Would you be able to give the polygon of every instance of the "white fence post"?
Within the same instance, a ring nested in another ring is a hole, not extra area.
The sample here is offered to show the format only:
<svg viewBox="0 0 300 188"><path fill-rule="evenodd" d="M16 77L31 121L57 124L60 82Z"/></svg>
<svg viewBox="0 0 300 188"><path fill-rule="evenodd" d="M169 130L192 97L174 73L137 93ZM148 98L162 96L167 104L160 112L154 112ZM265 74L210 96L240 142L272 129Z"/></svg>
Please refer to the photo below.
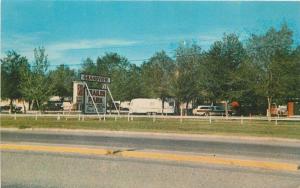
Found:
<svg viewBox="0 0 300 188"><path fill-rule="evenodd" d="M35 120L37 120L38 112L36 112Z"/></svg>
<svg viewBox="0 0 300 188"><path fill-rule="evenodd" d="M211 115L209 115L209 122L211 125L212 122Z"/></svg>
<svg viewBox="0 0 300 188"><path fill-rule="evenodd" d="M182 123L182 120L183 110L181 106L180 111L180 123Z"/></svg>
<svg viewBox="0 0 300 188"><path fill-rule="evenodd" d="M60 116L58 112L57 116L57 120L60 120Z"/></svg>
<svg viewBox="0 0 300 188"><path fill-rule="evenodd" d="M102 116L98 116L98 120L101 121L102 121L103 114ZM104 118L103 117L103 119L104 119Z"/></svg>
<svg viewBox="0 0 300 188"><path fill-rule="evenodd" d="M241 117L241 124L243 124L243 114Z"/></svg>
<svg viewBox="0 0 300 188"><path fill-rule="evenodd" d="M130 120L130 113L128 113L128 123Z"/></svg>
<svg viewBox="0 0 300 188"><path fill-rule="evenodd" d="M16 111L14 115L14 120L16 120Z"/></svg>
<svg viewBox="0 0 300 188"><path fill-rule="evenodd" d="M80 112L78 115L78 120L79 122L81 117L80 116Z"/></svg>

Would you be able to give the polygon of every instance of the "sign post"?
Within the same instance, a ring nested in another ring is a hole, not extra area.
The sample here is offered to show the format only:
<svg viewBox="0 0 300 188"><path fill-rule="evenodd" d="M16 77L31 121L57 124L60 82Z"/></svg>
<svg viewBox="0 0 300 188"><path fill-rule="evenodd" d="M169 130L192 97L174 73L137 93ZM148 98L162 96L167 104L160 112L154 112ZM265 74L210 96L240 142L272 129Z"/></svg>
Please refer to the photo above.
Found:
<svg viewBox="0 0 300 188"><path fill-rule="evenodd" d="M120 114L119 110L118 110L112 95L110 90L108 86L106 86L111 98L113 102L114 106L118 113L119 116Z"/></svg>
<svg viewBox="0 0 300 188"><path fill-rule="evenodd" d="M81 100L81 104L83 104L83 109L84 113L97 113L99 118L100 118L99 113L101 113L105 114L106 112L106 102L107 92L108 92L113 102L114 106L118 113L119 115L119 111L117 108L109 87L106 85L111 83L111 79L109 77L93 75L83 74L80 75L81 82L84 87L83 89L84 89L83 99ZM91 82L96 82L101 83L103 84L102 89L90 89L86 81ZM80 91L81 97L83 92L81 92Z"/></svg>

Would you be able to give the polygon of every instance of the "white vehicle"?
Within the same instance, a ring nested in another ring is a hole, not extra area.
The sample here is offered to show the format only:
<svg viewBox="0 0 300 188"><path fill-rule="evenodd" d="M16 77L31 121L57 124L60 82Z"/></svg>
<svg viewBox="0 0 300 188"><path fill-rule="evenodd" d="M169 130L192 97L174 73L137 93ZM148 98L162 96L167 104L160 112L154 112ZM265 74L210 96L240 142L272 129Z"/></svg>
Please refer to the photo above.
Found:
<svg viewBox="0 0 300 188"><path fill-rule="evenodd" d="M119 105L120 109L121 110L127 110L128 111L130 107L130 101L122 101L124 102L120 102L120 107Z"/></svg>
<svg viewBox="0 0 300 188"><path fill-rule="evenodd" d="M73 106L71 103L72 102L63 102L62 106L64 111L71 111Z"/></svg>
<svg viewBox="0 0 300 188"><path fill-rule="evenodd" d="M172 107L168 102L164 102L164 109L162 109L162 101L159 99L158 99L139 98L131 100L129 109L129 113L136 114L163 114L161 113L168 114L172 114L176 111L173 110L175 109L173 105Z"/></svg>
<svg viewBox="0 0 300 188"><path fill-rule="evenodd" d="M278 115L283 116L287 116L288 112L287 106L285 105L279 105L278 108Z"/></svg>
<svg viewBox="0 0 300 188"><path fill-rule="evenodd" d="M205 116L209 115L210 111L211 112L213 108L213 106L203 105L198 106L197 108L193 109L193 115L198 115L203 116L207 115Z"/></svg>

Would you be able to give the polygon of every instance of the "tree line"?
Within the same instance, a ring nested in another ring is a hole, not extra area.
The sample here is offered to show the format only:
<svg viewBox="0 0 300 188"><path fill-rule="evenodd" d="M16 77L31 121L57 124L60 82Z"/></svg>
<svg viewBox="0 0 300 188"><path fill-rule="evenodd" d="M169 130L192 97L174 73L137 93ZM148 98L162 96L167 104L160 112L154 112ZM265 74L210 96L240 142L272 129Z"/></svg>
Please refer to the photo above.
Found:
<svg viewBox="0 0 300 188"><path fill-rule="evenodd" d="M155 53L152 57L145 61L139 66L131 62L125 57L113 52L108 53L95 59L86 58L79 69L72 69L65 65L61 65L53 70L49 70L49 61L44 48L35 48L34 53L34 61L30 63L27 58L14 51L8 51L5 57L1 59L1 98L6 98L12 101L16 99L23 99L29 102L35 109L40 109L50 96L56 95L62 97L72 96L72 81L80 79L78 74L82 73L109 76L112 81L110 88L115 100L124 101L142 97L149 98L159 98L163 101L172 98L176 99L176 104L193 102L193 104L214 103L221 101L237 101L240 105L240 113L265 114L267 109L273 103L285 103L290 100L300 100L300 46L293 43L293 31L284 23L278 31L272 27L262 34L253 34L242 42L235 33L225 34L222 39L214 42L208 50L203 50L197 43L179 44L171 57L163 50Z"/></svg>

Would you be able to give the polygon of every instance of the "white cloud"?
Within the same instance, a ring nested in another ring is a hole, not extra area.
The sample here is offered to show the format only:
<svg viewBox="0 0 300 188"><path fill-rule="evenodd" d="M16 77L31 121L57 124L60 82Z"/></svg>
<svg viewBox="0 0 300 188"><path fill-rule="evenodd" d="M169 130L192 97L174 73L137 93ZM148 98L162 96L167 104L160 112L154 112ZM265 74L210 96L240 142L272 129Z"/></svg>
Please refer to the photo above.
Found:
<svg viewBox="0 0 300 188"><path fill-rule="evenodd" d="M114 50L114 48L136 46L141 46L141 49L146 46L151 46L155 49L152 50L158 50L158 46L165 45L169 46L165 50L171 49L172 50L177 47L178 43L184 41L193 41L197 42L200 46L206 49L215 41L221 39L222 35L218 35L214 32L210 34L194 33L190 34L176 35L176 34L167 36L155 37L152 38L148 36L146 39L137 40L117 39L109 38L87 39L74 40L64 41L55 41L47 42L43 40L45 37L45 33L36 33L29 35L14 35L9 38L5 38L2 42L2 53L8 50L12 50L13 49L24 56L26 56L32 62L34 58L33 51L34 48L41 46L45 47L49 59L52 64L73 62L71 63L80 63L83 57L80 58L80 55L85 54L90 54L91 51L97 49L104 49ZM69 52L73 50L79 50L76 52ZM76 54L75 56L69 54ZM147 56L142 58L148 58Z"/></svg>
<svg viewBox="0 0 300 188"><path fill-rule="evenodd" d="M7 38L2 39L2 44L1 42L2 47L1 51L2 55L6 53L9 50L14 50L21 54L21 55L26 56L29 60L33 59L33 49L36 47L40 46L44 46L43 42L44 41L40 40L40 33L36 33L33 35L14 35Z"/></svg>
<svg viewBox="0 0 300 188"><path fill-rule="evenodd" d="M209 34L195 33L191 33L193 34L177 35L171 35L166 37L149 39L147 40L151 41L150 44L169 44L170 48L173 50L178 47L179 44L184 42L188 43L192 43L195 42L199 45L204 49L208 49L210 45L214 42L218 40L221 40L222 36L222 34L217 34L213 33Z"/></svg>
<svg viewBox="0 0 300 188"><path fill-rule="evenodd" d="M31 62L33 59L33 49L42 45L46 50L47 55L48 53L48 57L51 62L57 61L62 62L66 59L69 59L65 55L66 51L71 50L84 50L88 49L107 48L130 46L139 43L139 41L120 39L88 39L78 40L53 42L49 43L43 42L42 38L38 34L33 36L29 36L15 35L9 38L2 41L2 50L1 54L3 55L7 50L11 50L13 49L24 56L26 56Z"/></svg>
<svg viewBox="0 0 300 188"><path fill-rule="evenodd" d="M138 41L134 41L118 39L93 39L89 40L77 40L65 42L60 42L54 43L47 45L44 46L48 55L50 61L56 61L63 62L69 59L70 59L70 57L66 57L65 52L69 50L86 50L90 49L107 48L125 46L130 46L138 43ZM78 63L82 60L81 59L77 59Z"/></svg>
<svg viewBox="0 0 300 188"><path fill-rule="evenodd" d="M87 49L96 48L114 47L123 46L130 46L139 43L138 41L125 40L119 39L94 39L90 40L81 40L65 42L60 42L49 45L48 44L48 49L60 51L65 50Z"/></svg>

